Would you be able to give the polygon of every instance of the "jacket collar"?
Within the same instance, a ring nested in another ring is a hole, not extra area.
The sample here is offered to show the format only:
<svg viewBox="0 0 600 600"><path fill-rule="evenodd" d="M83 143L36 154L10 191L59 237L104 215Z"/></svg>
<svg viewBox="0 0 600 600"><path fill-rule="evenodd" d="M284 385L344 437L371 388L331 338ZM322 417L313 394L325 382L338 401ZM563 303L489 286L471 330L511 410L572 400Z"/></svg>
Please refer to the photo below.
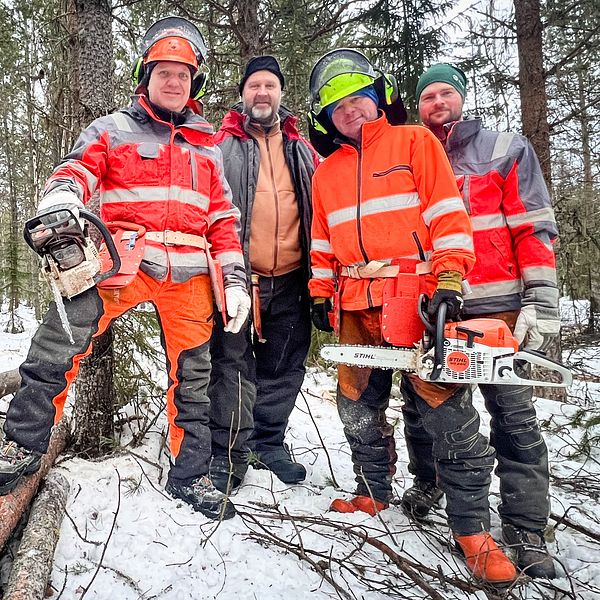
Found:
<svg viewBox="0 0 600 600"><path fill-rule="evenodd" d="M169 127L182 128L186 128L206 134L213 134L214 130L212 126L190 106L186 106L183 112L184 118L184 122L180 125L174 127L171 123L160 118L152 108L146 96L142 94L133 97L131 106L125 110L138 120L143 121L154 121Z"/></svg>
<svg viewBox="0 0 600 600"><path fill-rule="evenodd" d="M480 117L475 117L456 122L452 124L448 133L445 144L445 148L448 153L455 149L466 145L482 128L482 121Z"/></svg>
<svg viewBox="0 0 600 600"><path fill-rule="evenodd" d="M242 113L242 104L240 101L230 109L223 119L219 133L232 135L244 139L250 139L246 129L250 120L249 116ZM290 112L291 111L282 105L278 112L280 120L280 127L284 136L293 139L299 139L300 135L297 125L298 118Z"/></svg>

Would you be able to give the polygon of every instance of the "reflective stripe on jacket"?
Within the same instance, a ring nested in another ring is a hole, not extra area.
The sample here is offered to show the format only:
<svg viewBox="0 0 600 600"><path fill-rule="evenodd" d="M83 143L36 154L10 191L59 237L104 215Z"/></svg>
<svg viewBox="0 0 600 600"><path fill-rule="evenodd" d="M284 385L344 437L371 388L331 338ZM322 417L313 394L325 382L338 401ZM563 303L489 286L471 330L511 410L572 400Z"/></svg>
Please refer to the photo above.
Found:
<svg viewBox="0 0 600 600"><path fill-rule="evenodd" d="M238 236L239 212L231 203L230 190L222 173L221 151L215 147L213 129L207 121L187 108L184 124L177 126L159 119L143 96L138 96L128 108L93 121L81 134L72 150L54 170L46 185L44 195L60 190L74 193L86 204L97 189L100 194L101 216L104 221L124 221L144 226L149 231L173 231L206 236L211 246L211 254L221 262L227 283L245 283L245 270ZM208 273L206 257L202 250L186 246L171 246L147 241L142 269L156 279L163 280L170 271L172 282L182 282L197 274Z"/></svg>
<svg viewBox="0 0 600 600"><path fill-rule="evenodd" d="M319 166L313 178L312 277L309 285L312 297L331 297L334 292L334 275L336 264L348 266L363 265L372 260L390 261L395 258L419 258L418 249L413 236L414 231L432 264L432 275L451 270L466 274L474 263L471 226L442 146L430 131L420 126L391 126L383 115L376 120L363 124L361 148L345 143ZM341 308L349 311L382 305L383 279L344 279Z"/></svg>
<svg viewBox="0 0 600 600"><path fill-rule="evenodd" d="M557 280L552 242L557 238L557 228L548 193L535 152L526 138L515 133L502 133L483 129L481 119L470 119L454 123L448 135L445 148L453 169L473 226L476 263L468 278L472 293L465 295L465 312L469 314L481 314L521 309L521 287L552 287L552 297L556 296Z"/></svg>
<svg viewBox="0 0 600 600"><path fill-rule="evenodd" d="M241 113L241 103L233 107L224 117L221 128L214 139L222 151L224 163L224 174L231 187L233 200L241 213L241 238L243 250L249 268L249 251L252 211L260 165L259 144L245 131L244 124L248 117ZM310 227L312 215L311 192L311 181L314 170L318 162L318 157L309 142L302 137L297 128L297 117L284 107L279 109L280 123L283 139L285 160L291 173L300 217L300 230L303 258L303 266L308 280L309 264Z"/></svg>

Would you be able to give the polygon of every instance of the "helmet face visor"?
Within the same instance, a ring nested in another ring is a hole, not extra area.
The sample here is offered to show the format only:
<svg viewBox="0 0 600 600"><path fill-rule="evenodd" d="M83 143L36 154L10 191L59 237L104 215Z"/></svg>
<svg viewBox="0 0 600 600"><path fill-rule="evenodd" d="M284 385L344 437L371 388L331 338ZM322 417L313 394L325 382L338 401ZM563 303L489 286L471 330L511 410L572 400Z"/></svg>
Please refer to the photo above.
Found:
<svg viewBox="0 0 600 600"><path fill-rule="evenodd" d="M364 55L357 51L349 49L340 49L327 53L314 65L310 78L310 89L313 111L317 114L325 107L359 90L372 84L379 75Z"/></svg>
<svg viewBox="0 0 600 600"><path fill-rule="evenodd" d="M186 19L179 17L167 17L157 21L148 29L143 38L142 43L142 55L145 57L157 42L165 38L182 38L190 43L196 55L196 68L200 62L206 62L208 51L206 44L202 35L196 26Z"/></svg>

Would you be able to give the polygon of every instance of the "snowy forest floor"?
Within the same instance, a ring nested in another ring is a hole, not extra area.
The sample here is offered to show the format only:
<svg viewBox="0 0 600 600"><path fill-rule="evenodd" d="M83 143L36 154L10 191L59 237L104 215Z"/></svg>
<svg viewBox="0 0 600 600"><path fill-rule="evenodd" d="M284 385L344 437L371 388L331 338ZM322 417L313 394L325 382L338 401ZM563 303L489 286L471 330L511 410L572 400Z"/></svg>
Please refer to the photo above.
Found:
<svg viewBox="0 0 600 600"><path fill-rule="evenodd" d="M57 468L70 480L71 490L55 556L52 577L53 598L130 600L173 599L261 600L319 598L381 600L390 598L487 599L502 598L535 599L600 599L600 349L591 343L565 353L565 361L574 368L575 381L565 403L536 399L536 407L550 451L552 514L547 534L551 551L558 561L560 577L553 581L520 580L509 590L483 590L469 576L462 562L453 552L443 510L437 510L425 524L414 524L394 505L374 519L362 513L343 515L328 512L330 501L355 489L350 455L333 400L335 392L335 372L310 367L291 419L287 439L296 458L308 468L305 484L293 486L284 485L267 471L250 469L242 487L232 497L240 516L220 524L209 520L163 492L169 462L165 452L166 422L160 399L148 402L145 409L160 414L140 445L133 447L136 421L126 421L120 447L107 459L95 463L68 454L60 458ZM397 387L387 417L395 424L398 459L394 490L397 502L410 483ZM24 334L0 336L0 372L16 367L24 357L36 324L30 317ZM493 536L499 541L498 480L494 477L491 494ZM563 313L567 327L576 327L576 304L565 305ZM480 394L475 397L486 435L488 421ZM0 402L0 413L6 410L7 398ZM159 382L166 378L163 372L156 374Z"/></svg>

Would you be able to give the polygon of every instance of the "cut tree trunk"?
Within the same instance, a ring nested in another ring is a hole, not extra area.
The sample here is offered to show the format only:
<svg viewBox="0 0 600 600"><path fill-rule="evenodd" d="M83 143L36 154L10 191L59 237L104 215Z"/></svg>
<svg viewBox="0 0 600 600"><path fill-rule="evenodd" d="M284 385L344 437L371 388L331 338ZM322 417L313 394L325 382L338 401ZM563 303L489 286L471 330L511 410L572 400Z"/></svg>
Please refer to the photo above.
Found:
<svg viewBox="0 0 600 600"><path fill-rule="evenodd" d="M41 481L46 475L59 454L65 448L69 433L67 421L63 420L55 428L51 437L48 451L42 459L40 469L35 473L23 479L12 492L0 498L0 550L3 548L23 513L31 502L37 491Z"/></svg>
<svg viewBox="0 0 600 600"><path fill-rule="evenodd" d="M69 484L64 476L54 471L49 474L45 481L42 489L33 503L28 522L12 567L7 587L4 593L3 600L43 600L46 596L49 578L52 571L54 552L59 536L61 524L64 517L66 503L69 491Z"/></svg>
<svg viewBox="0 0 600 600"><path fill-rule="evenodd" d="M0 374L0 399L6 395L14 393L18 390L21 382L21 376L20 378L19 368L13 370L1 373Z"/></svg>

